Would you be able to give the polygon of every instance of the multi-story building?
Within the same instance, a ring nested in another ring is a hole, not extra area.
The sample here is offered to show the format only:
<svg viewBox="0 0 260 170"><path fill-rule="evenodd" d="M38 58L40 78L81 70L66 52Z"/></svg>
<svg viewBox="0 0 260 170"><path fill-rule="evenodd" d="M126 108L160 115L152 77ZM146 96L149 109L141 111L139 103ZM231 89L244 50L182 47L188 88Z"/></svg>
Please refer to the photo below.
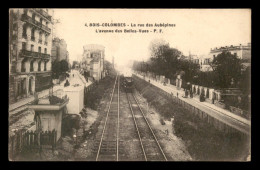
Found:
<svg viewBox="0 0 260 170"><path fill-rule="evenodd" d="M250 65L251 61L251 43L246 44L248 45L243 45L241 44L237 46L232 46L234 45L222 47L217 48L217 47L210 50L210 52L208 56L203 58L202 65L203 68L202 71L211 71L212 69L210 65L210 64L216 56L224 51L228 51L232 54L238 56L236 57L242 60L242 65L246 67Z"/></svg>
<svg viewBox="0 0 260 170"><path fill-rule="evenodd" d="M52 38L52 20L53 10L43 9L34 9L10 9L9 26L9 102L13 103L22 98L27 97L34 94L35 90L37 92L47 88L51 86L51 55L50 57Z"/></svg>
<svg viewBox="0 0 260 170"><path fill-rule="evenodd" d="M105 76L104 67L105 49L105 47L101 45L91 44L87 45L86 45L82 48L84 49L83 56L81 63L81 65L80 65L83 70L89 72L89 76L94 78L95 80L99 80L103 78Z"/></svg>
<svg viewBox="0 0 260 170"><path fill-rule="evenodd" d="M57 61L66 60L69 64L69 54L67 50L67 44L65 40L64 39L60 39L56 37L56 38L53 39L52 44L51 54L52 62Z"/></svg>
<svg viewBox="0 0 260 170"><path fill-rule="evenodd" d="M234 45L222 47L216 48L214 48L210 50L210 54L209 54L212 59L224 51L228 51L235 55L240 59L245 62L251 62L251 43L246 44L248 45L243 45L241 44L237 46L232 46Z"/></svg>

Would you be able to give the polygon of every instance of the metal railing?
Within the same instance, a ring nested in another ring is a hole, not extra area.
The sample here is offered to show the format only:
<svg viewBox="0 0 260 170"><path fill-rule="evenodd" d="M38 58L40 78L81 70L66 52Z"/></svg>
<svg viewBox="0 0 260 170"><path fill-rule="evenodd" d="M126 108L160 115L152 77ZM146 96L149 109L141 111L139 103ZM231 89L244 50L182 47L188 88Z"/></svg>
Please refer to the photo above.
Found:
<svg viewBox="0 0 260 170"><path fill-rule="evenodd" d="M45 54L37 52L30 51L26 50L21 50L21 54L23 54L21 56L31 57L40 58L50 58L50 54Z"/></svg>
<svg viewBox="0 0 260 170"><path fill-rule="evenodd" d="M21 20L25 22L27 22L36 26L48 32L49 34L51 31L51 29L39 22L33 19L27 15L23 14L22 15Z"/></svg>
<svg viewBox="0 0 260 170"><path fill-rule="evenodd" d="M42 9L34 9L35 11L39 13L46 18L51 21L51 17L47 12Z"/></svg>

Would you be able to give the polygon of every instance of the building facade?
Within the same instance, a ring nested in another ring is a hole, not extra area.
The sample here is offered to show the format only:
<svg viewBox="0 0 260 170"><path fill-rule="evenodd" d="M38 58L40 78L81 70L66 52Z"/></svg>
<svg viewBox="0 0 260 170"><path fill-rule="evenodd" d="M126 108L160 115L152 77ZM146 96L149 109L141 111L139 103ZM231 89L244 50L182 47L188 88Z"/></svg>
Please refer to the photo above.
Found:
<svg viewBox="0 0 260 170"><path fill-rule="evenodd" d="M210 53L207 55L195 56L197 55L189 55L190 58L192 62L193 62L200 65L200 70L205 72L209 71L213 71L212 67L210 65L215 57L224 51L228 51L232 54L237 56L238 58L242 60L242 64L245 68L242 69L244 69L247 67L251 65L251 43L246 44L248 45L244 45L240 44L239 46L232 46L234 45L222 47L217 48L217 47L210 50Z"/></svg>
<svg viewBox="0 0 260 170"><path fill-rule="evenodd" d="M67 50L67 44L65 40L64 39L60 39L56 37L56 38L53 39L52 42L51 54L52 62L57 61L66 60L69 64L69 52Z"/></svg>
<svg viewBox="0 0 260 170"><path fill-rule="evenodd" d="M104 65L105 51L105 47L101 45L93 44L88 44L90 45L85 45L83 48L84 52L83 53L83 57L80 66L83 70L89 72L89 76L94 78L94 79L98 81L104 77L105 76Z"/></svg>
<svg viewBox="0 0 260 170"><path fill-rule="evenodd" d="M34 94L34 93L50 87L51 85L51 55L50 57L52 38L52 20L53 10L43 9L37 9L33 8L31 9L10 9L9 26L9 103L13 103L19 100L19 99L27 97Z"/></svg>
<svg viewBox="0 0 260 170"><path fill-rule="evenodd" d="M241 44L237 46L232 46L234 45L222 47L216 48L211 49L210 52L210 58L212 58L216 57L216 56L224 51L228 51L235 55L240 59L246 62L251 62L251 43L246 44L248 45L243 45Z"/></svg>

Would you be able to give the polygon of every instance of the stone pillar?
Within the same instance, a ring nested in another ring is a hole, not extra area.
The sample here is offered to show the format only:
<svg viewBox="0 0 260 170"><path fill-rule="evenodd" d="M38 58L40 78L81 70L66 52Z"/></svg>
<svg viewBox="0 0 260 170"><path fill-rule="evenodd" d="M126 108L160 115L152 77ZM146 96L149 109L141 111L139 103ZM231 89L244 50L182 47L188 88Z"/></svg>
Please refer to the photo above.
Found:
<svg viewBox="0 0 260 170"><path fill-rule="evenodd" d="M41 60L38 59L34 61L33 65L33 69L34 71L38 71L38 62Z"/></svg>
<svg viewBox="0 0 260 170"><path fill-rule="evenodd" d="M41 63L41 71L44 71L44 60L42 60Z"/></svg>
<svg viewBox="0 0 260 170"><path fill-rule="evenodd" d="M26 68L25 72L28 73L30 72L30 60L27 60L25 63L25 70Z"/></svg>
<svg viewBox="0 0 260 170"><path fill-rule="evenodd" d="M16 66L16 72L20 73L21 71L22 65L22 61L20 60L18 60Z"/></svg>
<svg viewBox="0 0 260 170"><path fill-rule="evenodd" d="M26 79L26 95L28 98L29 94L29 76L27 76ZM27 68L26 69L27 71Z"/></svg>
<svg viewBox="0 0 260 170"><path fill-rule="evenodd" d="M47 62L47 66L45 67L47 67L47 71L51 71L51 60L50 60Z"/></svg>
<svg viewBox="0 0 260 170"><path fill-rule="evenodd" d="M35 77L33 75L32 84L32 92L34 95L35 91Z"/></svg>
<svg viewBox="0 0 260 170"><path fill-rule="evenodd" d="M199 86L200 90L199 96L200 95L202 94L203 86Z"/></svg>
<svg viewBox="0 0 260 170"><path fill-rule="evenodd" d="M209 89L209 100L210 98L212 101L213 98L214 93L213 95L214 92L214 89Z"/></svg>
<svg viewBox="0 0 260 170"><path fill-rule="evenodd" d="M221 93L219 91L218 96L218 97L219 102L222 98L221 97Z"/></svg>
<svg viewBox="0 0 260 170"><path fill-rule="evenodd" d="M204 86L204 90L205 98L207 98L207 89L209 88L205 87Z"/></svg>

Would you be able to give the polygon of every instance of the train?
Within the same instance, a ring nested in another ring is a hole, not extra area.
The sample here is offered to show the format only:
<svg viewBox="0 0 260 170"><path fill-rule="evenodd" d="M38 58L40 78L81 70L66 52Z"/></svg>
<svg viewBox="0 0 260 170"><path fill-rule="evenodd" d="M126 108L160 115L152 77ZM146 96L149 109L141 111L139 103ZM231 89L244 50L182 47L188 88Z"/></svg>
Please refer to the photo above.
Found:
<svg viewBox="0 0 260 170"><path fill-rule="evenodd" d="M122 84L121 84L124 90L128 93L132 93L134 88L133 77L132 79L132 74L128 73L123 73L121 76L121 80Z"/></svg>

